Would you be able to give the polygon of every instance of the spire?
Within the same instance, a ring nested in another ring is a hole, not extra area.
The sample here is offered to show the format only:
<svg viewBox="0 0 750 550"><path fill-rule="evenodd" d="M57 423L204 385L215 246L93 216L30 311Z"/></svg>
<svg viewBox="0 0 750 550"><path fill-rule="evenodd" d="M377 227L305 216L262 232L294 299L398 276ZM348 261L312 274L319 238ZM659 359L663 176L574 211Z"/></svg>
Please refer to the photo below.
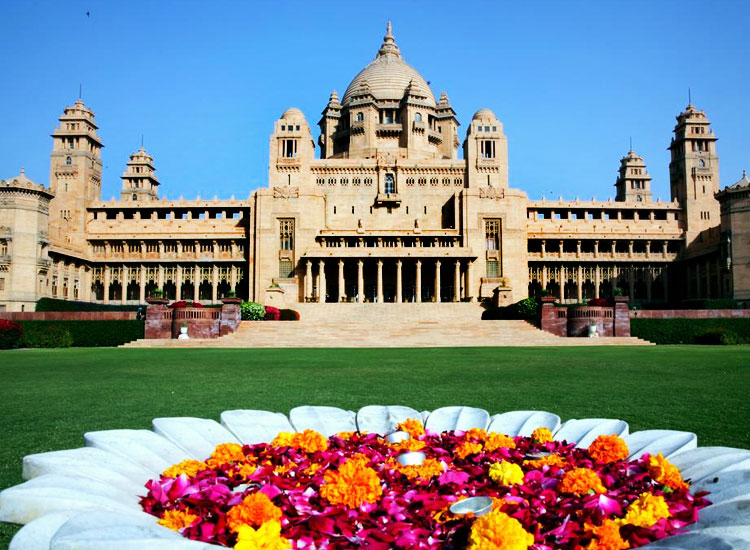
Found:
<svg viewBox="0 0 750 550"><path fill-rule="evenodd" d="M388 21L386 30L386 34L383 39L384 41L379 50L376 59L379 57L390 55L400 58L401 54L399 49L395 42L394 36L393 35L390 21Z"/></svg>

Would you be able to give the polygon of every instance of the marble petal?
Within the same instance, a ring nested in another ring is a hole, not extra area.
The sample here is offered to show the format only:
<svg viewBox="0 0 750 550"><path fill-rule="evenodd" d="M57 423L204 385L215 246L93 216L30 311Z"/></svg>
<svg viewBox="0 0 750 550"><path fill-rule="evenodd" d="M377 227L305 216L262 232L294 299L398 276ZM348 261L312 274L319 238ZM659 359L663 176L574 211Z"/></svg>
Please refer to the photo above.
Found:
<svg viewBox="0 0 750 550"><path fill-rule="evenodd" d="M398 424L408 419L414 419L421 420L422 418L419 412L411 408L403 406L380 406L372 405L363 407L357 412L356 419L358 429L362 432L366 432L377 433L383 435L390 433L395 430Z"/></svg>
<svg viewBox="0 0 750 550"><path fill-rule="evenodd" d="M701 481L718 477L728 472L735 471L750 470L750 454L739 452L737 453L726 453L710 458L707 457L703 462L684 468L680 468L683 478L690 479L692 483L697 483Z"/></svg>
<svg viewBox="0 0 750 550"><path fill-rule="evenodd" d="M579 447L586 448L600 435L610 435L614 434L623 437L628 434L628 424L622 420L612 419L603 419L596 418L592 419L573 419L566 421L554 435L555 440L561 441L564 440L570 443L574 443Z"/></svg>
<svg viewBox="0 0 750 550"><path fill-rule="evenodd" d="M261 443L269 443L281 432L291 432L295 431L285 414L275 412L256 410L231 410L222 412L221 417L221 424L236 436L240 442L250 445Z"/></svg>
<svg viewBox="0 0 750 550"><path fill-rule="evenodd" d="M290 412L289 419L296 430L300 432L306 429L312 429L328 437L337 433L345 431L356 431L355 413L335 407L321 406L302 406L293 408Z"/></svg>
<svg viewBox="0 0 750 550"><path fill-rule="evenodd" d="M700 511L699 522L687 527L691 530L701 531L708 528L720 527L727 528L730 526L743 526L747 528L750 535L750 499L738 499L716 504L714 504Z"/></svg>
<svg viewBox="0 0 750 550"><path fill-rule="evenodd" d="M63 524L78 513L71 511L51 513L40 517L28 523L18 531L11 541L8 550L49 550L51 538Z"/></svg>
<svg viewBox="0 0 750 550"><path fill-rule="evenodd" d="M501 433L511 437L520 436L529 437L537 427L547 427L553 433L559 429L561 423L558 415L544 411L511 411L492 416L491 422L488 431Z"/></svg>
<svg viewBox="0 0 750 550"><path fill-rule="evenodd" d="M708 459L712 459L724 455L731 455L736 459L740 455L750 455L750 450L740 449L728 447L721 447L716 446L712 447L700 447L680 453L669 460L681 470L687 469Z"/></svg>
<svg viewBox="0 0 750 550"><path fill-rule="evenodd" d="M183 537L178 533L157 524L157 518L144 513L134 516L103 512L95 512L87 514L80 514L72 518L63 525L51 539L50 550L202 550L216 549L220 547L190 540Z"/></svg>
<svg viewBox="0 0 750 550"><path fill-rule="evenodd" d="M668 430L645 430L632 433L627 435L623 438L627 444L631 454L629 459L634 460L647 453L652 454L662 453L664 457L669 458L674 455L697 447L697 437L694 433L688 432Z"/></svg>
<svg viewBox="0 0 750 550"><path fill-rule="evenodd" d="M695 493L701 491L708 491L711 493L708 497L714 505L733 499L750 499L750 470L740 470L721 473L718 477L707 477L691 486L691 493Z"/></svg>
<svg viewBox="0 0 750 550"><path fill-rule="evenodd" d="M214 420L188 417L177 417L175 418L157 418L153 420L154 432L164 437L176 445L200 460L208 458L219 444L226 443L239 443L238 439L223 426Z"/></svg>
<svg viewBox="0 0 750 550"><path fill-rule="evenodd" d="M655 550L659 549L680 550L750 550L750 542L731 536L724 536L705 533L693 532L667 538L641 547L641 549Z"/></svg>
<svg viewBox="0 0 750 550"><path fill-rule="evenodd" d="M193 457L163 437L148 430L119 429L121 430L113 430L84 433L86 445L101 449L129 459L146 468L160 473L172 465Z"/></svg>
<svg viewBox="0 0 750 550"><path fill-rule="evenodd" d="M705 528L694 532L714 536L726 540L730 539L735 540L736 547L745 550L750 550L750 526L744 525L739 526L721 526ZM694 547L694 550L703 550L703 547Z"/></svg>
<svg viewBox="0 0 750 550"><path fill-rule="evenodd" d="M472 428L486 429L489 424L490 418L489 414L486 410L477 408L460 406L449 406L440 408L432 411L425 424L425 428L438 433L450 430L460 430L465 431Z"/></svg>

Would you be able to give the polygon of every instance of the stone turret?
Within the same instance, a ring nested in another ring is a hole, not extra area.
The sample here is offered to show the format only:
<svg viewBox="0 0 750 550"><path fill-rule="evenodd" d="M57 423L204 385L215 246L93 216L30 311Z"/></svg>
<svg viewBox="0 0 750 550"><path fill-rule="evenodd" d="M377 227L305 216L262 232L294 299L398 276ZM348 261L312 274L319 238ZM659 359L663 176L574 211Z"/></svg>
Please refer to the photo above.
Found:
<svg viewBox="0 0 750 550"><path fill-rule="evenodd" d="M123 201L128 201L141 202L158 200L158 192L159 182L155 174L152 155L151 157L142 146L138 151L132 154L127 164L126 170L121 177L122 179L122 186L121 197Z"/></svg>
<svg viewBox="0 0 750 550"><path fill-rule="evenodd" d="M646 168L646 165L642 157L638 155L631 149L626 156L622 157L617 180L615 184L616 190L616 201L633 202L651 202L652 198L650 185L651 179Z"/></svg>

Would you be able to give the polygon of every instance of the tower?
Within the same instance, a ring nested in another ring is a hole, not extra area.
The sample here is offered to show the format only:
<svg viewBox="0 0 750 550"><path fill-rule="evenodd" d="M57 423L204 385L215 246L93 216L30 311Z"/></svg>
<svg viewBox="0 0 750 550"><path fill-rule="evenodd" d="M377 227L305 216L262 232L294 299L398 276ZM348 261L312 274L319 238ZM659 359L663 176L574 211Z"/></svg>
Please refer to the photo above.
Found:
<svg viewBox="0 0 750 550"><path fill-rule="evenodd" d="M158 190L159 182L155 175L155 169L153 165L153 157L148 154L142 146L138 151L132 154L127 164L126 170L121 177L122 183L121 199L124 201L131 201L138 202L158 200Z"/></svg>
<svg viewBox="0 0 750 550"><path fill-rule="evenodd" d="M472 122L467 129L466 138L464 142L464 155L467 165L468 180L471 187L490 187L498 189L508 189L508 168L507 139L503 131L503 125L491 110L484 108L477 111L472 118Z"/></svg>
<svg viewBox="0 0 750 550"><path fill-rule="evenodd" d="M51 136L53 140L53 148L50 158L50 189L54 197L50 209L51 240L55 241L61 239L69 246L76 245L75 234L85 230L86 206L94 201L100 200L102 167L101 158L102 143L97 134L97 127L94 121L94 112L87 108L80 98L74 105L66 107L59 119L60 123ZM77 244L83 246L84 240Z"/></svg>
<svg viewBox="0 0 750 550"><path fill-rule="evenodd" d="M651 193L650 184L651 178L647 171L645 162L642 157L638 155L631 149L626 156L622 158L618 176L615 184L616 190L616 201L629 202L650 202L652 197Z"/></svg>
<svg viewBox="0 0 750 550"><path fill-rule="evenodd" d="M272 187L276 186L297 187L305 180L305 176L309 171L309 166L315 155L315 144L309 126L303 113L298 108L289 108L282 115L280 119L275 122L274 132L270 137L269 160L269 185Z"/></svg>
<svg viewBox="0 0 750 550"><path fill-rule="evenodd" d="M720 225L720 207L714 196L719 190L719 162L715 147L717 139L710 127L710 123L704 112L689 104L684 112L678 115L673 137L669 148L671 152L670 173L671 198L679 203L684 209L683 225L686 236L686 245L690 246L695 241L701 242L704 237L700 234L709 228Z"/></svg>

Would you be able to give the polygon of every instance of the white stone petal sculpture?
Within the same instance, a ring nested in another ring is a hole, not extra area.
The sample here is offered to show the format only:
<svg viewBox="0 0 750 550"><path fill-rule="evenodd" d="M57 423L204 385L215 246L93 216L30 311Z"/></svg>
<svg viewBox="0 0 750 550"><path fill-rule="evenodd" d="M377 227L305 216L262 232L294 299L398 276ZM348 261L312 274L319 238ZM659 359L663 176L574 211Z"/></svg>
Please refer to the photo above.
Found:
<svg viewBox="0 0 750 550"><path fill-rule="evenodd" d="M668 459L681 452L693 449L697 447L697 436L693 433L689 432L666 430L646 430L628 434L623 438L627 444L630 451L630 460L635 459L647 453L654 455L660 453Z"/></svg>
<svg viewBox="0 0 750 550"><path fill-rule="evenodd" d="M278 433L295 431L287 417L281 413L256 410L232 410L221 413L221 423L239 439L242 443L250 445L265 442L270 442Z"/></svg>
<svg viewBox="0 0 750 550"><path fill-rule="evenodd" d="M437 409L431 412L425 424L425 428L438 433L450 430L460 430L465 431L472 428L486 429L489 425L490 415L486 410L477 408L460 406L451 406Z"/></svg>
<svg viewBox="0 0 750 550"><path fill-rule="evenodd" d="M153 420L154 432L164 437L196 458L209 457L218 444L231 442L238 443L238 439L223 426L214 420L185 417L178 418L158 418Z"/></svg>
<svg viewBox="0 0 750 550"><path fill-rule="evenodd" d="M623 437L628 434L629 430L627 423L621 420L613 419L600 419L573 419L566 421L554 435L554 439L560 441L564 440L570 443L575 443L578 447L587 448L599 435L610 435L614 434L618 436Z"/></svg>
<svg viewBox="0 0 750 550"><path fill-rule="evenodd" d="M420 413L412 408L401 406L373 406L364 406L359 410L356 415L357 428L362 432L376 433L383 435L390 433L395 430L398 424L408 419L421 419Z"/></svg>
<svg viewBox="0 0 750 550"><path fill-rule="evenodd" d="M513 411L492 416L488 431L501 433L511 437L520 436L528 437L532 434L534 430L540 427L546 427L553 433L559 429L561 421L559 416L545 411Z"/></svg>
<svg viewBox="0 0 750 550"><path fill-rule="evenodd" d="M143 483L171 465L191 457L206 459L214 444L233 441L250 444L270 441L280 432L313 428L326 435L355 429L355 418L368 431L385 431L394 420L420 415L432 431L490 427L509 435L528 435L541 424L553 430L559 422L559 417L546 411L511 411L490 417L486 410L468 407L444 407L431 413L398 406L371 406L360 409L359 414L331 407L298 407L292 411L292 422L281 413L249 410L224 411L221 416L221 425L212 420L193 418L162 418L154 420L154 430L115 430L87 433L84 438L89 447L31 455L24 458L23 472L27 482L0 492L0 520L25 524L12 540L9 550L207 550L221 547L189 540L156 523L156 518L141 511L137 497L145 493ZM625 438L634 456L660 451L680 468L686 478L693 478L692 492L709 490L714 504L702 511L700 521L687 533L657 542L643 548L681 550L750 550L750 450L722 447L693 448L697 442L693 433L664 430L649 430L628 434L628 423L613 419L578 419L565 422L554 435L585 448L599 435L615 433Z"/></svg>
<svg viewBox="0 0 750 550"><path fill-rule="evenodd" d="M291 409L289 417L291 422L295 429L300 432L309 429L314 430L328 437L340 432L356 430L356 417L354 412L335 407L319 406L302 406Z"/></svg>

